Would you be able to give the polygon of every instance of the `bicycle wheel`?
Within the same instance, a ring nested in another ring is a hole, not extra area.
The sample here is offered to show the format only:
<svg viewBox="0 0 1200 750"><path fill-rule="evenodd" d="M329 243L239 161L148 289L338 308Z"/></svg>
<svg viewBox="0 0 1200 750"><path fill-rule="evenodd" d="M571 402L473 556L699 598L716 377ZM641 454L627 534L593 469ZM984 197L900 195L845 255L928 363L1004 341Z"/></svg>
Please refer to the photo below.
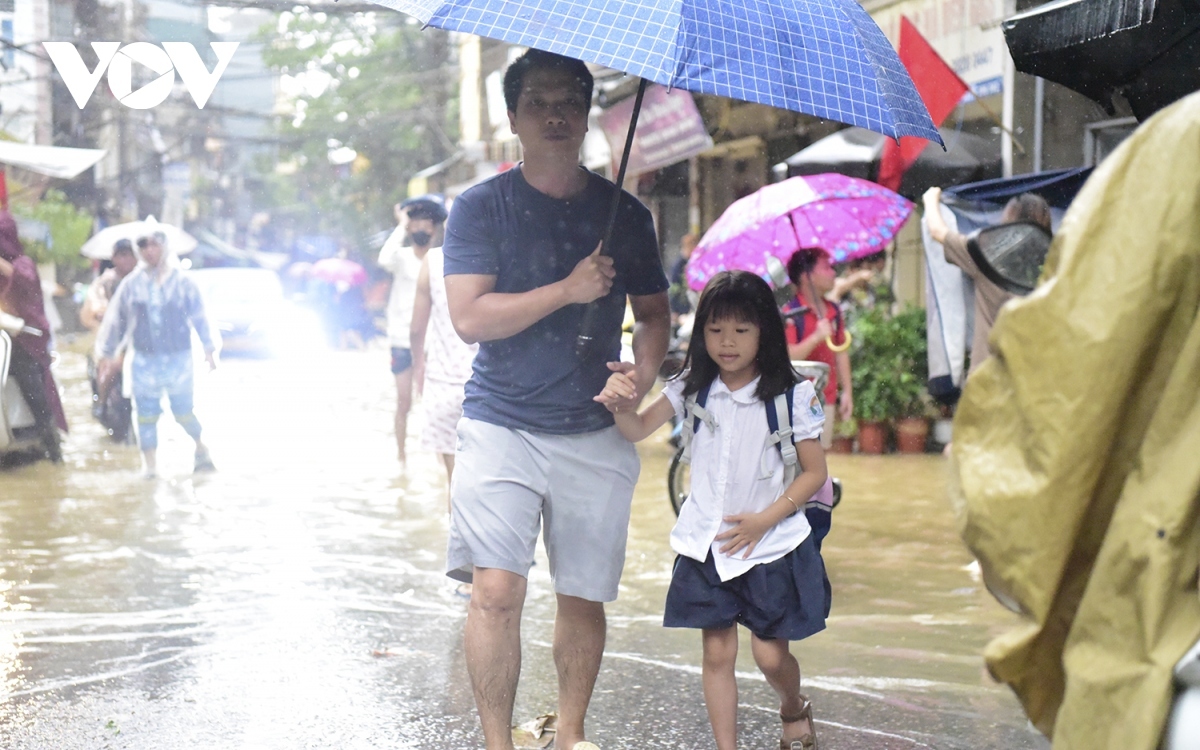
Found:
<svg viewBox="0 0 1200 750"><path fill-rule="evenodd" d="M690 491L690 465L682 461L683 449L679 448L676 452L671 462L668 475L668 489L669 497L674 513L678 516L680 510Z"/></svg>

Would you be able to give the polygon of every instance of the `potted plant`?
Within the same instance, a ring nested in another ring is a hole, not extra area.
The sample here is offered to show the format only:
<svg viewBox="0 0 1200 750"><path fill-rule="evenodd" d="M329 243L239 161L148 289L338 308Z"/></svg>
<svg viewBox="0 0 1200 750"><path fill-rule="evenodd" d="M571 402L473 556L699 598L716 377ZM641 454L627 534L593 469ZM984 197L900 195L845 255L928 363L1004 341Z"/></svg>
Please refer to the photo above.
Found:
<svg viewBox="0 0 1200 750"><path fill-rule="evenodd" d="M859 448L863 453L882 453L885 449L888 424L905 420L903 429L898 429L897 440L907 449L919 444L923 452L929 424L924 416L928 407L926 394L927 366L924 310L909 307L893 316L880 308L865 312L856 320L854 335L856 347L852 354L852 376L854 381L855 407L859 417Z"/></svg>
<svg viewBox="0 0 1200 750"><path fill-rule="evenodd" d="M886 450L888 435L888 421L895 410L894 391L888 369L885 336L888 318L880 307L862 313L854 322L851 368L856 413L858 418L858 447L860 452L870 454L881 454Z"/></svg>
<svg viewBox="0 0 1200 750"><path fill-rule="evenodd" d="M890 324L891 342L896 370L897 411L894 417L897 448L900 453L924 453L928 438L931 404L926 388L928 373L926 322L925 311L919 308L909 307L892 317Z"/></svg>
<svg viewBox="0 0 1200 750"><path fill-rule="evenodd" d="M886 417L888 412L883 394L864 392L862 396L856 395L856 409L861 405L860 414L857 425L859 451L868 454L881 454L886 451L889 427Z"/></svg>
<svg viewBox="0 0 1200 750"><path fill-rule="evenodd" d="M857 435L858 431L857 423L851 419L847 421L839 421L835 424L832 442L831 452L836 453L848 454L853 452L853 448L854 440Z"/></svg>

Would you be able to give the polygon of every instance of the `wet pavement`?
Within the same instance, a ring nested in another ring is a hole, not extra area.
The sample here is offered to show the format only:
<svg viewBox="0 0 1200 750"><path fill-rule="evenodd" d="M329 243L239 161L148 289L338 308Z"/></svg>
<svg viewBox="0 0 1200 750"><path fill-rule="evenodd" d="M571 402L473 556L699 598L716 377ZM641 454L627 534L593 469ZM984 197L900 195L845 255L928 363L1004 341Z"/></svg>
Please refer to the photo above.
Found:
<svg viewBox="0 0 1200 750"><path fill-rule="evenodd" d="M108 444L87 412L89 393L81 354L63 353L58 370L72 427L62 467L43 462L0 472L0 748L29 748L481 748L461 647L465 605L441 571L446 531L446 492L440 462L411 448L408 478L397 477L391 428L393 388L385 350L340 353L318 351L272 360L228 360L215 373L198 375L196 409L219 472L192 477L190 442L168 415L160 424L160 480L142 480L135 448ZM822 748L1045 748L1008 691L987 679L979 654L985 642L1017 622L990 599L971 570L945 497L946 467L941 457L832 457L829 464L847 488L824 549L835 593L828 630L793 647L806 677ZM703 748L712 746L702 703L699 634L660 627L661 610L672 559L666 540L673 518L665 493L669 446L654 437L642 446L643 460L620 599L611 606L608 647L589 718L589 735L604 748ZM549 650L554 606L543 556L533 571L524 623L524 670L517 705L518 721L554 710L555 679ZM777 702L754 666L744 638L740 663L742 747L778 748Z"/></svg>

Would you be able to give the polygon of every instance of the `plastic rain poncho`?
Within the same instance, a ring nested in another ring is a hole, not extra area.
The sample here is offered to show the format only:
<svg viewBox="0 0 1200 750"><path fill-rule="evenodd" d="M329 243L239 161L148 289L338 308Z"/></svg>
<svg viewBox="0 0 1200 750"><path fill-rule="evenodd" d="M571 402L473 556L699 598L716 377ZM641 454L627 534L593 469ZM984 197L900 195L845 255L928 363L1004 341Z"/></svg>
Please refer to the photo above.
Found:
<svg viewBox="0 0 1200 750"><path fill-rule="evenodd" d="M1183 99L1145 123L1096 170L1069 210L1051 250L1039 289L1005 307L989 340L994 356L969 378L956 418L953 451L964 540L980 560L989 589L1024 613L1029 624L991 642L984 653L992 674L1013 688L1034 724L1052 738L1055 750L1154 750L1171 706L1173 666L1200 637L1200 599L1198 595L1200 463L1200 93Z"/></svg>

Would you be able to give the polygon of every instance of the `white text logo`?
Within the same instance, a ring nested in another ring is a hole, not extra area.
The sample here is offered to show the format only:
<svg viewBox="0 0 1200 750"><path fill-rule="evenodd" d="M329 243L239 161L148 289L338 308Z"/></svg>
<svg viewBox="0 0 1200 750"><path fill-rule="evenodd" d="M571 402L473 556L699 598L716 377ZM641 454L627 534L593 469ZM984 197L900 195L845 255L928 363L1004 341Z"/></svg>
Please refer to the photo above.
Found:
<svg viewBox="0 0 1200 750"><path fill-rule="evenodd" d="M98 59L95 69L89 71L74 44L69 42L44 42L43 46L79 108L83 108L90 99L101 77L107 69L109 87L115 97L125 106L135 109L149 109L163 102L173 89L176 71L199 109L204 107L238 47L239 42L211 42L210 46L217 57L217 64L210 73L193 44L183 42L165 42L160 46L141 41L122 46L120 42L92 42L91 46ZM133 90L133 65L136 61L158 76L137 90Z"/></svg>

